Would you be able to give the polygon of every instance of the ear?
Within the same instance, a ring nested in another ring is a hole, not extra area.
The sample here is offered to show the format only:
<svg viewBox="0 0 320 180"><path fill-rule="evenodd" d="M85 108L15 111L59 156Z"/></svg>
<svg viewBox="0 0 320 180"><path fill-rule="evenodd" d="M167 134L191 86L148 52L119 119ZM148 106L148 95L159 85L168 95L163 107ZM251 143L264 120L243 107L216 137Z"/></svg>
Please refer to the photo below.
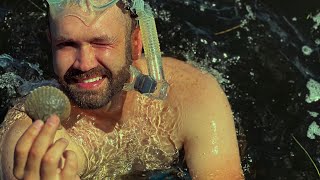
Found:
<svg viewBox="0 0 320 180"><path fill-rule="evenodd" d="M142 38L140 30L140 28L138 27L134 29L132 34L131 36L131 40L132 56L132 60L137 60L141 58L142 48Z"/></svg>

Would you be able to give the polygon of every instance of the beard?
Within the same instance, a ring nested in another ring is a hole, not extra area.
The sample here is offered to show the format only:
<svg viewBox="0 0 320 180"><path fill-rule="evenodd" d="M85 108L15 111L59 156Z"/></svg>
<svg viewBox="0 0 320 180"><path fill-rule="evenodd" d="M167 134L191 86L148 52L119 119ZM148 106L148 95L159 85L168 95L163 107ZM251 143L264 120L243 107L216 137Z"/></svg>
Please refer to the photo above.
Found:
<svg viewBox="0 0 320 180"><path fill-rule="evenodd" d="M131 48L126 47L126 62L124 65L117 73L113 74L112 73L109 68L101 66L96 67L88 71L84 72L76 69L70 68L66 73L63 78L59 78L59 81L62 86L63 90L73 102L81 108L88 109L97 109L106 106L110 101L112 97L122 91L124 84L128 81L130 77L129 68L132 62L131 57ZM87 90L79 89L75 83L75 79L82 79L88 77L98 77L101 76L104 78L100 88L96 90Z"/></svg>

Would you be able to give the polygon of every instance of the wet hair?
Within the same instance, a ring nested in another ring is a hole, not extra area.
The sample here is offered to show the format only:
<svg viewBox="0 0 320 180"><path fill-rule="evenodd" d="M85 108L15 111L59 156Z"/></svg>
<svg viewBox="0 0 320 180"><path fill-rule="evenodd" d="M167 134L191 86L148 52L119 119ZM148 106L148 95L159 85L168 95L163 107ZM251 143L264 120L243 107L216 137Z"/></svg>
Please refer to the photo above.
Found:
<svg viewBox="0 0 320 180"><path fill-rule="evenodd" d="M128 14L130 15L126 17L131 17L129 18L131 19L127 18L129 20L125 21L128 23L126 25L128 29L128 32L132 33L134 29L138 26L138 21L135 19L138 17L137 14L136 14L130 10L130 7L124 2L128 2L126 1L122 1L120 0L119 3L120 8L122 9L124 14L130 13Z"/></svg>

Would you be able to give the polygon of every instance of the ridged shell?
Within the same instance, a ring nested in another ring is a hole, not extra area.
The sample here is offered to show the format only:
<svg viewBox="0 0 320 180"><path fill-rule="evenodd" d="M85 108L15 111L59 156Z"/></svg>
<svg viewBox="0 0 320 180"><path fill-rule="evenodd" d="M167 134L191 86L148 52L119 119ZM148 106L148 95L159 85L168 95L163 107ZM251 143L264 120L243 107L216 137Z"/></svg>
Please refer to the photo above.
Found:
<svg viewBox="0 0 320 180"><path fill-rule="evenodd" d="M70 102L66 95L60 90L54 87L48 86L44 86L34 89L27 97L25 103L25 108L28 115L34 120L40 119L44 121L53 114L55 114L59 116L61 120L62 121L70 116L71 108Z"/></svg>

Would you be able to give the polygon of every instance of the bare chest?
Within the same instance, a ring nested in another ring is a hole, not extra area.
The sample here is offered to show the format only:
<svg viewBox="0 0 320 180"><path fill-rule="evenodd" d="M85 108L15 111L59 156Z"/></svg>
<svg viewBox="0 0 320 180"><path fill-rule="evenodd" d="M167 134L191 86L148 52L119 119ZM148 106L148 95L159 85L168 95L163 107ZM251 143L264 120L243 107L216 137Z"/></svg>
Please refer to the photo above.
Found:
<svg viewBox="0 0 320 180"><path fill-rule="evenodd" d="M135 171L141 171L159 169L166 169L173 163L178 156L178 152L182 145L182 139L180 133L181 123L179 120L178 108L168 106L161 102L151 101L144 97L140 97L134 101L130 110L122 112L125 124L117 125L112 132L106 133L95 127L90 121L80 120L74 127L69 130L69 133L84 152L87 160L87 167L82 179L100 179L108 177L117 177Z"/></svg>

